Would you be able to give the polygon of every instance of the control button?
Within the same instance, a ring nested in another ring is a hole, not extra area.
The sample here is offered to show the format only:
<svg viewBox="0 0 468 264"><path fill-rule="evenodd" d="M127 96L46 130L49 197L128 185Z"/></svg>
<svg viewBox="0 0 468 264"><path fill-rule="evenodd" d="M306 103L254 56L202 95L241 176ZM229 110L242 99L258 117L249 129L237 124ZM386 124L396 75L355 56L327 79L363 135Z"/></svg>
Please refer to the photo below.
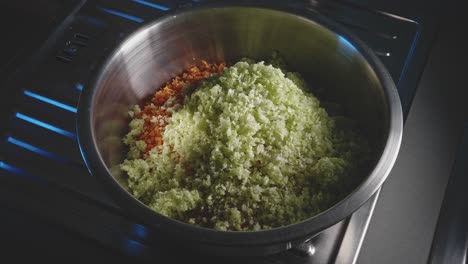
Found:
<svg viewBox="0 0 468 264"><path fill-rule="evenodd" d="M70 63L72 60L72 58L68 56L59 54L59 55L56 56L57 59L61 61L66 63Z"/></svg>
<svg viewBox="0 0 468 264"><path fill-rule="evenodd" d="M65 47L61 50L59 51L56 57L59 60L63 62L68 62L66 63L72 62L75 57L81 48L85 47L87 44L89 40L89 38L85 35L78 33L77 33L73 35L72 39L68 41L65 43Z"/></svg>
<svg viewBox="0 0 468 264"><path fill-rule="evenodd" d="M77 33L77 34L74 35L74 38L79 41L83 43L87 43L89 39L88 37L82 34Z"/></svg>
<svg viewBox="0 0 468 264"><path fill-rule="evenodd" d="M63 50L63 54L64 53L68 55L72 56L76 54L80 47L74 43L70 42L68 42Z"/></svg>

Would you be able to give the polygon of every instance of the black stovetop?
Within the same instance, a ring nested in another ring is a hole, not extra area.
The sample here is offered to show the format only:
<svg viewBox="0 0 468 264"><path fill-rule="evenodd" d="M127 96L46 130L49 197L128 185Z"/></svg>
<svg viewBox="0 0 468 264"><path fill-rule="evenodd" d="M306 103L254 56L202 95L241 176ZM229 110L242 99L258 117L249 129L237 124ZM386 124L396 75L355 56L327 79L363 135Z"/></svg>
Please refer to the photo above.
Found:
<svg viewBox="0 0 468 264"><path fill-rule="evenodd" d="M49 222L60 225L73 232L129 255L134 255L142 258L162 260L166 258L194 259L193 255L175 254L176 248L167 249L166 241L158 241L156 234L127 215L107 197L93 176L89 174L81 157L75 134L76 107L83 84L95 67L122 39L139 27L175 8L188 8L192 5L204 4L199 1L114 0L78 1L55 2L56 9L47 15L49 19L38 37L40 44L24 43L25 50L33 50L29 54L25 52L11 55L11 65L19 61L18 68L4 67L0 69L8 77L3 86L9 96L2 98L2 127L0 133L0 202L10 208L20 208ZM335 1L296 1L292 3L328 16L342 24L366 42L387 67L397 85L406 118L424 62L424 56L412 57L415 52L424 54L428 46L420 44L423 25L417 21L372 9L349 2ZM243 260L254 263L322 263L326 260L342 263L354 263L377 199L378 194L360 210L348 219L327 230L310 242L316 249L314 256L305 256L302 252L293 250L273 256ZM208 256L195 256L206 260ZM27 60L18 60L23 55Z"/></svg>

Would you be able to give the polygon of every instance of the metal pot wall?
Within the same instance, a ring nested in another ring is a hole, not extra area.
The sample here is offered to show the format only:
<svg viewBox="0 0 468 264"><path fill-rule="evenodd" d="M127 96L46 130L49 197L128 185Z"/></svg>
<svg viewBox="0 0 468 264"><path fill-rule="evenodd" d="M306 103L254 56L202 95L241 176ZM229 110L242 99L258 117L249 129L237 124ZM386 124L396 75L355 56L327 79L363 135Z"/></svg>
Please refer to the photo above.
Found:
<svg viewBox="0 0 468 264"><path fill-rule="evenodd" d="M384 181L392 167L399 149L402 133L402 110L395 86L386 69L368 47L337 24L312 11L298 10L286 6L226 4L214 4L170 13L144 26L125 40L106 60L88 83L80 98L77 126L81 150L89 169L103 184L122 209L169 238L211 253L226 255L265 255L285 250L342 220L354 212L369 199ZM294 71L298 71L316 87L320 87L324 95L342 104L347 113L358 122L374 148L374 163L361 183L342 200L327 210L302 222L269 230L252 232L226 232L197 227L168 218L153 211L133 197L125 188L125 177L117 167L124 158L125 152L121 139L127 131L128 118L127 113L131 105L138 104L142 99L155 92L154 89L185 69L201 60L234 62L242 57L263 58L275 51L279 51Z"/></svg>

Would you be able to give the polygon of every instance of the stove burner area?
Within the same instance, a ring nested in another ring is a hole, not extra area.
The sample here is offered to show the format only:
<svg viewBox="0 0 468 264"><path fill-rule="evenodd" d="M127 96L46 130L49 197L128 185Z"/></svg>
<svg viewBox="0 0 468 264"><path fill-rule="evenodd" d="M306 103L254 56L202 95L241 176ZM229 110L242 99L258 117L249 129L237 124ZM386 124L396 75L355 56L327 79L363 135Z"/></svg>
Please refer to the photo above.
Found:
<svg viewBox="0 0 468 264"><path fill-rule="evenodd" d="M170 248L151 230L128 216L107 197L94 177L90 175L82 159L75 132L76 108L81 91L88 88L82 85L103 58L124 38L143 24L163 15L168 11L177 8L190 8L207 1L133 0L101 0L80 2L68 17L57 25L56 29L44 43L26 69L18 73L8 81L7 86L16 97L1 128L0 169L0 199L7 201L17 208L22 208L104 245L141 258L157 260L171 259L192 260L198 258L206 262L220 260L215 257L173 253L179 249ZM309 1L291 1L293 5L321 13L337 21L354 33L370 46L386 66L397 85L405 115L408 111L417 83L416 72L408 67L418 40L421 25L412 20L342 1L314 1L312 6ZM324 231L303 244L276 255L243 259L246 263L355 263L379 194L378 191L364 206L347 219Z"/></svg>

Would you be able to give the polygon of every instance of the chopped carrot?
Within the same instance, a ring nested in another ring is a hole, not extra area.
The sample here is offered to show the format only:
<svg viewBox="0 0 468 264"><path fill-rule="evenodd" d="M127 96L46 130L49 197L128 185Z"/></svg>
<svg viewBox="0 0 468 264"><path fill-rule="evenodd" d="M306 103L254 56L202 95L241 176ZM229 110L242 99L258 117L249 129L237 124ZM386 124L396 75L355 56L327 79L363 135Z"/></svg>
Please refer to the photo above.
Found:
<svg viewBox="0 0 468 264"><path fill-rule="evenodd" d="M185 85L195 85L202 80L206 79L211 76L219 73L223 71L225 67L225 63L215 64L210 64L203 60L200 65L194 66L167 82L155 93L151 99L151 102L144 106L142 111L136 115L136 118L143 118L144 122L144 127L140 134L137 136L138 140L143 140L146 144L146 151L144 155L148 155L149 151L155 147L163 144L163 134L166 127L171 116L171 112L164 106L169 99L174 98L174 104L183 104L183 97L182 92Z"/></svg>

